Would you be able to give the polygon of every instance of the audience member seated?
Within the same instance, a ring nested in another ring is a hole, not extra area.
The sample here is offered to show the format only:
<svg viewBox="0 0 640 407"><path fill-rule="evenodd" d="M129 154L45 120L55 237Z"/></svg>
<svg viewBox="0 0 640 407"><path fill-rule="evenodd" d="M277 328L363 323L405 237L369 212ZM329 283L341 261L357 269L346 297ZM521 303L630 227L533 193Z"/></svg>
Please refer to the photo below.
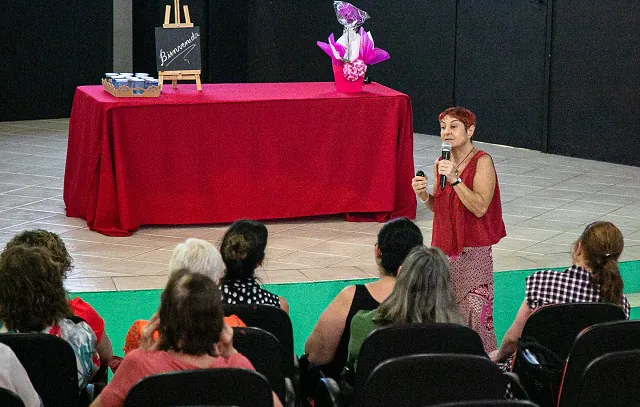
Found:
<svg viewBox="0 0 640 407"><path fill-rule="evenodd" d="M63 286L63 277L57 264L49 251L42 248L15 245L5 249L0 256L0 333L33 332L48 333L62 338L70 344L76 356L79 387L84 388L99 366L99 360L96 350L96 337L93 331L85 321L75 316L67 300L67 294Z"/></svg>
<svg viewBox="0 0 640 407"><path fill-rule="evenodd" d="M153 316L144 330L142 347L131 351L122 362L110 382L93 403L91 407L107 407L122 406L127 393L136 382L149 375L166 372L210 368L241 368L255 370L247 358L237 352L233 346L233 330L224 323L220 292L217 286L209 277L184 269L172 273L161 297L161 302L158 312ZM188 391L215 391L215 382L210 389L184 389ZM281 406L279 399L274 395L274 405ZM157 329L159 333L157 340L153 336L153 332Z"/></svg>
<svg viewBox="0 0 640 407"><path fill-rule="evenodd" d="M630 305L623 293L623 283L618 266L618 260L623 250L624 242L622 232L613 223L600 221L589 224L575 243L572 252L572 265L563 272L545 270L534 273L526 279L525 299L520 308L513 323L504 336L500 349L489 354L493 362L505 362L516 350L517 342L521 335L526 321L533 311L539 307L550 304L584 302L606 302L622 306L628 320L630 312Z"/></svg>
<svg viewBox="0 0 640 407"><path fill-rule="evenodd" d="M10 347L0 343L0 387L9 390L18 395L26 407L41 407L42 403L40 398L33 386L24 368Z"/></svg>
<svg viewBox="0 0 640 407"><path fill-rule="evenodd" d="M464 321L458 310L450 281L449 263L445 255L436 247L419 246L413 249L406 258L398 272L397 280L394 288L390 295L383 301L377 309L368 311L362 310L355 315L351 323L351 334L349 342L347 365L357 369L357 359L362 345L367 336L376 328L394 324L421 323L452 323L464 325Z"/></svg>
<svg viewBox="0 0 640 407"><path fill-rule="evenodd" d="M30 247L38 247L46 249L50 252L52 257L59 266L59 270L64 280L69 272L72 268L72 259L68 252L64 243L60 237L55 233L40 229L36 230L25 231L16 235L7 243L6 247L10 247L16 245L24 245ZM102 364L109 364L113 357L112 344L105 330L104 320L92 306L79 297L74 297L69 303L74 315L83 319L89 325L96 335L97 341L97 350Z"/></svg>
<svg viewBox="0 0 640 407"><path fill-rule="evenodd" d="M264 289L259 285L255 275L256 268L262 265L265 255L268 233L266 226L260 222L249 220L238 220L231 225L223 237L220 251L226 267L226 272L222 280L221 290L223 303L230 304L264 304L279 307L289 314L289 306L286 300Z"/></svg>
<svg viewBox="0 0 640 407"><path fill-rule="evenodd" d="M407 218L398 218L387 223L383 226L378 234L374 254L380 275L380 279L365 285L355 285L344 288L333 300L321 315L305 345L305 349L309 362L320 368L324 375L338 380L347 359L347 351L349 342L351 322L354 315L361 310L371 310L377 308L388 296L392 291L394 287L398 270L403 261L412 248L423 244L423 237L420 229Z"/></svg>
<svg viewBox="0 0 640 407"><path fill-rule="evenodd" d="M169 265L169 272L172 273L182 269L187 269L192 272L202 274L210 278L218 285L224 271L224 263L218 250L210 243L201 239L189 238L175 247ZM131 326L126 336L123 350L126 356L131 350L139 348L142 340L142 333L144 328L148 322L147 320L137 320ZM224 317L225 323L231 327L242 327L246 326L242 320L235 315ZM155 335L157 339L158 334L156 331Z"/></svg>

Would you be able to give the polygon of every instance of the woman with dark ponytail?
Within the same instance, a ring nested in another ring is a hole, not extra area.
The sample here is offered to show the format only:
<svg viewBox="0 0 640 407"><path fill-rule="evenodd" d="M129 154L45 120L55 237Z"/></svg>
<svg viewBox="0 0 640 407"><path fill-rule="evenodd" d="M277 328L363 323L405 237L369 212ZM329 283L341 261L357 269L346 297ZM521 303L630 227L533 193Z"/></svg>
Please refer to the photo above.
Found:
<svg viewBox="0 0 640 407"><path fill-rule="evenodd" d="M537 272L526 278L526 288L525 299L512 325L504 336L502 344L499 350L490 354L493 361L502 362L515 352L517 341L529 316L536 308L548 304L578 302L604 302L619 305L629 319L630 305L623 293L623 282L619 271L618 260L624 248L624 241L621 231L611 222L598 221L588 225L573 246L572 257L573 265L562 272L547 270Z"/></svg>
<svg viewBox="0 0 640 407"><path fill-rule="evenodd" d="M235 222L230 226L223 238L220 250L226 270L221 287L223 304L264 304L279 307L288 313L289 309L287 301L283 298L264 290L258 283L255 274L255 269L262 265L265 255L268 233L266 226L260 222L242 219Z"/></svg>

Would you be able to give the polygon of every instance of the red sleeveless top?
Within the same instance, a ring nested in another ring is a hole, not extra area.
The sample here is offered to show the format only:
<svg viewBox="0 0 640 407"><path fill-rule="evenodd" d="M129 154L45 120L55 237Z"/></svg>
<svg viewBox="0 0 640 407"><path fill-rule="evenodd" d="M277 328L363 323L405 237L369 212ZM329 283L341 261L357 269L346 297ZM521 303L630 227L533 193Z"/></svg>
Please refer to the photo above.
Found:
<svg viewBox="0 0 640 407"><path fill-rule="evenodd" d="M478 218L462 204L454 189L448 182L443 191L438 188L434 196L433 209L434 214L432 236L432 246L439 247L447 256L459 255L464 247L471 247L490 246L499 242L502 237L507 236L502 216L500 192L496 174L496 181L494 193L492 200L485 215ZM478 159L488 153L479 150L471 159L460 175L461 180L467 187L472 188L477 166Z"/></svg>

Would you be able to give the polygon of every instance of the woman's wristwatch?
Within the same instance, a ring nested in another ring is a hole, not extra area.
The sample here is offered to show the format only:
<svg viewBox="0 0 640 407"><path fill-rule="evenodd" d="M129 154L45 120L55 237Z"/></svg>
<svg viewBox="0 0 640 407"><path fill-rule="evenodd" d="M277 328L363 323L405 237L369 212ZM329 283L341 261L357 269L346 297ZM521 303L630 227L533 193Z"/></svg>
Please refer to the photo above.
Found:
<svg viewBox="0 0 640 407"><path fill-rule="evenodd" d="M462 182L461 178L459 176L456 181L452 183L450 183L451 187L453 187L457 185Z"/></svg>

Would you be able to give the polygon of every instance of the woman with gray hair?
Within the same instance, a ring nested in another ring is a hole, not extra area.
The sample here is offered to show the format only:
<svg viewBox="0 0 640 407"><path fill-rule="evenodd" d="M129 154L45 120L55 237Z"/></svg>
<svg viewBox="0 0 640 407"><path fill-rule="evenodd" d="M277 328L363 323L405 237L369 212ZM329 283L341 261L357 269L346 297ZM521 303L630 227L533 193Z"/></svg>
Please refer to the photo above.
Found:
<svg viewBox="0 0 640 407"><path fill-rule="evenodd" d="M411 251L403 263L399 271L394 289L387 299L383 301L377 309L370 311L360 311L352 319L347 364L355 367L362 344L368 335L377 328L394 324L421 323L452 323L464 325L464 321L458 311L450 280L450 273L448 261L440 249L433 247L418 246Z"/></svg>
<svg viewBox="0 0 640 407"><path fill-rule="evenodd" d="M183 242L178 244L174 250L169 265L170 276L180 270L187 270L191 273L195 273L204 275L208 277L218 286L224 274L225 266L220 252L210 243L204 240L193 238L188 238ZM125 345L123 349L125 355L135 349L139 348L141 344L143 331L148 322L147 320L136 320L129 329L125 339ZM242 327L246 326L242 320L235 315L231 315L224 318L226 324L232 327Z"/></svg>
<svg viewBox="0 0 640 407"><path fill-rule="evenodd" d="M193 273L199 273L207 276L213 280L217 285L224 274L225 266L220 252L210 243L204 240L194 238L190 238L176 246L171 257L169 267L170 273L183 269L188 269Z"/></svg>

